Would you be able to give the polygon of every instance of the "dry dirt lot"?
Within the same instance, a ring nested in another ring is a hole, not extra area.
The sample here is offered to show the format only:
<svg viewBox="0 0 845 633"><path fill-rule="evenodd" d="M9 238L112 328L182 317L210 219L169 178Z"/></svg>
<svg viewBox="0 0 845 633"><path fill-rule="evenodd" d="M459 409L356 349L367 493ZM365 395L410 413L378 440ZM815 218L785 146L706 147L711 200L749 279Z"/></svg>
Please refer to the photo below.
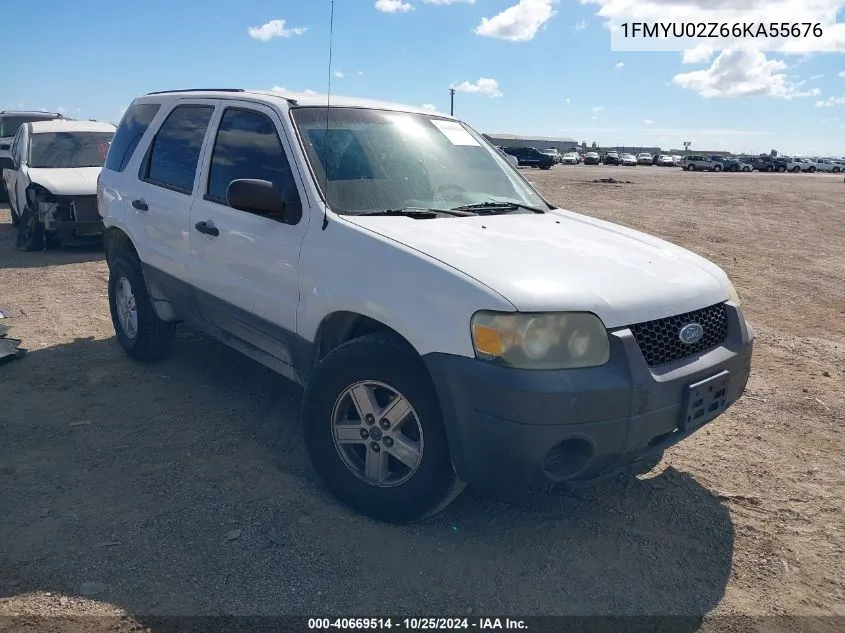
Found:
<svg viewBox="0 0 845 633"><path fill-rule="evenodd" d="M302 448L298 418L301 390L262 367L203 337L182 332L169 361L144 367L127 359L115 342L106 299L107 268L98 249L23 254L15 249L8 211L0 209L0 307L13 315L0 321L30 352L0 369L0 614L125 613L135 617L172 614L595 614L708 615L704 622L675 620L674 630L759 630L763 619L728 625L722 615L845 615L845 247L845 183L835 175L685 173L677 169L559 166L548 172L525 172L558 205L650 232L698 252L722 265L734 280L758 336L752 376L744 398L705 430L668 452L661 465L640 480L607 482L589 492L565 496L528 495L519 506L485 500L469 490L441 515L417 525L399 527L374 523L339 506L320 486ZM97 630L131 630L130 620L84 620ZM22 619L13 626L44 631L44 623ZM607 176L632 182L618 185L589 182ZM814 623L834 631L845 620ZM810 629L810 620L794 620L792 626ZM0 631L11 630L11 621L0 618Z"/></svg>

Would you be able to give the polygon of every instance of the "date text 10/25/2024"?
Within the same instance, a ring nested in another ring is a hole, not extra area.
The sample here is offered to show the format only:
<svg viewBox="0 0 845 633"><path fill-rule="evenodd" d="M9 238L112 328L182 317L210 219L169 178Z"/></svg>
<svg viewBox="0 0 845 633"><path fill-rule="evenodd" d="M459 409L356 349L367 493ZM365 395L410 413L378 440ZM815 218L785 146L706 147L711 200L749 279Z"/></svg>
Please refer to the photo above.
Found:
<svg viewBox="0 0 845 633"><path fill-rule="evenodd" d="M413 630L527 630L528 626L524 620L516 618L486 617L464 618L388 618L309 618L307 625L308 630L369 630L390 629Z"/></svg>

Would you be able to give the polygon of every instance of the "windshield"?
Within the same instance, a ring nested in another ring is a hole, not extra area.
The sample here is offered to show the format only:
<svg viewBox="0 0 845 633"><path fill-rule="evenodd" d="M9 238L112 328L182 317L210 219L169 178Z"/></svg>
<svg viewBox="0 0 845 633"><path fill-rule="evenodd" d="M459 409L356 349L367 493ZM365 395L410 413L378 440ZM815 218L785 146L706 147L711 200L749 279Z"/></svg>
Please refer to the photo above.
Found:
<svg viewBox="0 0 845 633"><path fill-rule="evenodd" d="M505 158L461 123L435 116L359 108L332 108L327 122L326 107L292 108L292 116L318 184L332 209L337 212L352 214L406 208L451 209L457 206L494 201L507 201L547 209L547 205Z"/></svg>
<svg viewBox="0 0 845 633"><path fill-rule="evenodd" d="M103 167L113 132L44 132L32 135L29 154L29 165L34 168L64 168Z"/></svg>

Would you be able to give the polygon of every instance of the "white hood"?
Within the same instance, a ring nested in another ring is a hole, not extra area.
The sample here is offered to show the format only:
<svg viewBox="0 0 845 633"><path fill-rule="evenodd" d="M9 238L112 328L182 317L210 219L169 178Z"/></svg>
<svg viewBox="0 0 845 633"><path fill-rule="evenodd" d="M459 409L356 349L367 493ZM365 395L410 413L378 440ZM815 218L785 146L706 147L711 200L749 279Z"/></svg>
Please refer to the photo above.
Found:
<svg viewBox="0 0 845 633"><path fill-rule="evenodd" d="M101 167L83 167L81 168L28 168L28 175L30 182L41 185L52 193L58 195L74 195L79 196L96 194L97 180Z"/></svg>
<svg viewBox="0 0 845 633"><path fill-rule="evenodd" d="M481 217L422 219L400 217L344 216L348 221L433 257L474 278L501 294L520 311L589 311L599 316L608 329L696 310L728 299L728 279L719 267L694 253L643 233L567 211L558 210L547 214L518 214Z"/></svg>

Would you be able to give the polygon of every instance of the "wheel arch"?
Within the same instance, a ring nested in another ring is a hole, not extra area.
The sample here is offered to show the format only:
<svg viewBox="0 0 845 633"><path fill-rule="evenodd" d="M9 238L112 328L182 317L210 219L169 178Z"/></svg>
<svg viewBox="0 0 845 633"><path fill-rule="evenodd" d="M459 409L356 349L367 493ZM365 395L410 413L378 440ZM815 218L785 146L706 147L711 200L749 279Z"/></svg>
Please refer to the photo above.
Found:
<svg viewBox="0 0 845 633"><path fill-rule="evenodd" d="M314 342L315 346L315 363L323 358L331 351L346 342L364 336L381 332L390 334L416 353L417 351L407 338L393 328L379 320L353 311L336 311L325 316L319 324Z"/></svg>
<svg viewBox="0 0 845 633"><path fill-rule="evenodd" d="M124 231L117 227L112 226L107 228L104 234L104 246L106 262L110 268L116 256L121 252L128 251L138 258L137 249L129 236Z"/></svg>

